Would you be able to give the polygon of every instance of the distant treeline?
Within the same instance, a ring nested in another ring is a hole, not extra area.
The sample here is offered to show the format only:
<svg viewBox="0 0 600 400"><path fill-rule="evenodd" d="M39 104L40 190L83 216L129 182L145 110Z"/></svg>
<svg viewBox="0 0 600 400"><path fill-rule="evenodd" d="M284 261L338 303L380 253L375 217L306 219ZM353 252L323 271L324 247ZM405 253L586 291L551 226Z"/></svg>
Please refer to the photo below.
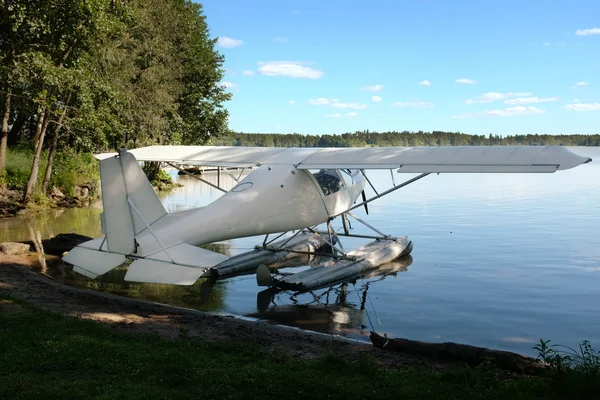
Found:
<svg viewBox="0 0 600 400"><path fill-rule="evenodd" d="M211 140L213 145L272 147L357 147L376 146L380 147L399 146L457 146L472 145L476 146L487 145L549 145L572 146L600 146L600 134L586 135L541 135L535 134L502 136L491 134L487 135L473 135L456 132L445 132L441 131L425 132L421 131L415 132L402 131L382 132L375 132L367 130L337 135L322 135L280 134L244 133L230 132Z"/></svg>

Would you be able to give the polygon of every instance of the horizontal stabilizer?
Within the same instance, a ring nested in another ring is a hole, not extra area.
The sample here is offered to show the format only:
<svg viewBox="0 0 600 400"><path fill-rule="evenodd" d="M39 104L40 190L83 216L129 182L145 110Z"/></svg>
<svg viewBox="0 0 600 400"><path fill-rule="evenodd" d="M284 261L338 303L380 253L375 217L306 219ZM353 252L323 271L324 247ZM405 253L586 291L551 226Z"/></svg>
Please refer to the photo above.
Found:
<svg viewBox="0 0 600 400"><path fill-rule="evenodd" d="M207 269L226 260L227 256L187 244L182 243L166 249L166 253L162 251L142 259L135 260L129 267L125 279L127 281L184 285L191 285L206 272Z"/></svg>
<svg viewBox="0 0 600 400"><path fill-rule="evenodd" d="M145 259L140 259L133 262L129 267L125 279L127 281L151 283L157 283L183 285L192 285L206 272L207 268L195 268L182 266L168 262Z"/></svg>
<svg viewBox="0 0 600 400"><path fill-rule="evenodd" d="M74 271L93 279L117 267L125 262L126 257L123 255L97 250L101 242L101 239L95 239L74 248L63 257L63 261L67 262L74 265ZM91 248L92 242L97 243L95 249Z"/></svg>

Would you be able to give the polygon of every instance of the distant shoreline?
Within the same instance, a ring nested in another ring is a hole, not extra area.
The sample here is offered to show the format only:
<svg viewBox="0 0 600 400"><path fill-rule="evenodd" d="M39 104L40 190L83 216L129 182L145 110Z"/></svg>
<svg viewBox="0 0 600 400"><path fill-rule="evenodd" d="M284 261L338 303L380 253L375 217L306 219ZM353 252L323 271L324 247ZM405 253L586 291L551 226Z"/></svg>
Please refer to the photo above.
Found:
<svg viewBox="0 0 600 400"><path fill-rule="evenodd" d="M294 133L256 133L230 132L216 138L212 138L209 144L219 146L298 147L367 147L371 146L384 147L441 146L481 146L498 145L575 146L596 147L600 146L600 134L559 134L555 135L543 134L529 134L501 136L492 133L485 135L478 135L455 132L436 131L428 132L421 131L415 132L401 131L376 132L368 130L364 130L351 133L313 135Z"/></svg>

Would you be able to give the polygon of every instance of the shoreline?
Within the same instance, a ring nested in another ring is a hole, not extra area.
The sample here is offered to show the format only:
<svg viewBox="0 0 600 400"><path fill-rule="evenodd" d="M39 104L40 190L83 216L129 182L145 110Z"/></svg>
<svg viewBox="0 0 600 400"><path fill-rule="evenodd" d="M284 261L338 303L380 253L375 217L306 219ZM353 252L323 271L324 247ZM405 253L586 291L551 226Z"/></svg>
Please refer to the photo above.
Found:
<svg viewBox="0 0 600 400"><path fill-rule="evenodd" d="M528 373L534 372L542 365L536 359L518 354L453 343L428 343L404 339L389 339L390 346L373 338L384 338L372 332L371 339L373 343L276 324L271 321L225 314L210 313L184 307L136 299L105 292L80 288L59 282L44 274L31 270L39 264L39 255L30 252L27 256L14 256L0 255L0 291L4 291L11 296L40 308L79 319L89 319L133 334L156 334L167 339L176 339L182 335L220 342L252 343L271 351L283 352L300 359L314 359L329 353L343 354L346 359L357 360L365 356L371 357L384 366L394 368L417 366L432 370L445 370L467 365L475 366L491 357L497 359L497 365L502 369Z"/></svg>
<svg viewBox="0 0 600 400"><path fill-rule="evenodd" d="M370 355L383 365L394 368L417 366L432 370L442 370L459 366L458 362L448 362L384 350L376 347L367 342L348 340L342 337L307 331L274 324L265 320L253 320L231 316L208 313L182 307L134 299L113 294L68 286L29 269L38 261L36 256L25 257L0 255L0 290L15 298L31 304L37 307L71 317L93 320L120 330L136 334L156 334L167 339L175 339L183 333L189 337L198 337L206 340L222 342L242 342L256 344L270 351L282 352L300 359L314 359L332 352L343 355L350 360L357 360Z"/></svg>

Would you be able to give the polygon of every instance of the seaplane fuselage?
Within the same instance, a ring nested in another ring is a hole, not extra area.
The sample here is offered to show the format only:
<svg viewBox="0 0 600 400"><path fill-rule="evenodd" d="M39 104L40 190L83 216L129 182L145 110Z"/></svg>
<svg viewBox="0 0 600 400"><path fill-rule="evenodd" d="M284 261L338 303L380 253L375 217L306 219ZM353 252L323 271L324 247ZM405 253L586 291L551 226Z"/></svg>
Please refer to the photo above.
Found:
<svg viewBox="0 0 600 400"><path fill-rule="evenodd" d="M153 231L165 247L178 243L200 245L235 238L290 231L320 224L349 209L355 202L365 188L365 180L359 170L343 170L323 169L314 171L297 169L292 165L262 165L253 171L229 191L211 204L188 213L178 221L157 228ZM138 250L143 254L156 249L156 242L152 236L147 234L138 237Z"/></svg>

